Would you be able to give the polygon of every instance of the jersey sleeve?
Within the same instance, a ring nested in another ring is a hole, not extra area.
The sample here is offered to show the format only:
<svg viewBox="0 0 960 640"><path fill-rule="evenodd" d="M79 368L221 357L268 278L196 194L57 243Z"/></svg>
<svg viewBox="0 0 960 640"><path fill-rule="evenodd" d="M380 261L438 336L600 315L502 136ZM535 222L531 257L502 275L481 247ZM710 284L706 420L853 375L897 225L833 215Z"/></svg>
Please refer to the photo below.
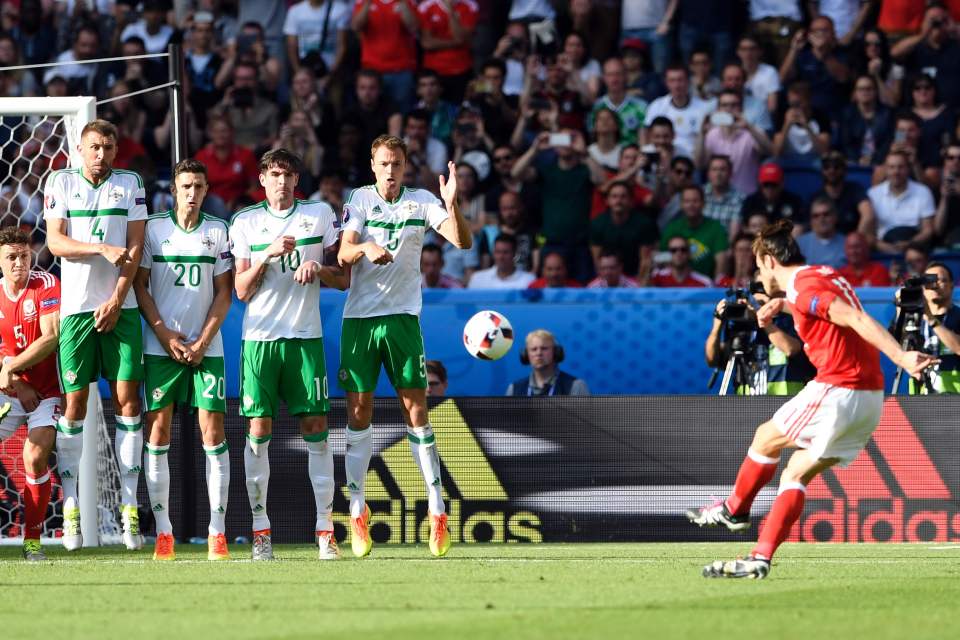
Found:
<svg viewBox="0 0 960 640"><path fill-rule="evenodd" d="M796 285L797 295L794 304L794 312L819 318L825 320L829 320L829 309L832 303L839 295L835 285L831 287L824 279L807 277L797 279Z"/></svg>
<svg viewBox="0 0 960 640"><path fill-rule="evenodd" d="M233 269L233 255L231 251L229 237L225 226L220 235L216 250L217 254L214 266L214 278Z"/></svg>
<svg viewBox="0 0 960 640"><path fill-rule="evenodd" d="M61 287L60 282L53 274L48 274L44 278L44 286L39 293L39 314L42 316L54 312L59 311L61 298Z"/></svg>
<svg viewBox="0 0 960 640"><path fill-rule="evenodd" d="M147 219L148 215L145 190L139 177L132 176L136 181L131 190L130 199L127 216L128 222L138 221Z"/></svg>
<svg viewBox="0 0 960 640"><path fill-rule="evenodd" d="M355 190L350 196L346 204L344 205L342 229L344 232L349 231L354 231L358 233L362 233L366 220L366 212L361 203L361 195Z"/></svg>
<svg viewBox="0 0 960 640"><path fill-rule="evenodd" d="M148 222L145 229L143 247L141 255L140 267L146 269L152 269L153 259L150 224Z"/></svg>
<svg viewBox="0 0 960 640"><path fill-rule="evenodd" d="M229 232L229 244L233 257L237 259L244 259L249 260L251 257L251 252L249 246L249 242L243 230L243 222L239 220L231 225Z"/></svg>
<svg viewBox="0 0 960 640"><path fill-rule="evenodd" d="M438 231L441 223L449 217L449 214L441 201L433 195L428 200L424 205L424 214L428 225Z"/></svg>
<svg viewBox="0 0 960 640"><path fill-rule="evenodd" d="M332 209L326 205L324 212L323 241L323 248L326 249L335 245L339 239L340 229L340 225Z"/></svg>
<svg viewBox="0 0 960 640"><path fill-rule="evenodd" d="M48 179L44 191L44 219L63 219L67 217L67 203L62 186L63 174L59 172L54 172Z"/></svg>

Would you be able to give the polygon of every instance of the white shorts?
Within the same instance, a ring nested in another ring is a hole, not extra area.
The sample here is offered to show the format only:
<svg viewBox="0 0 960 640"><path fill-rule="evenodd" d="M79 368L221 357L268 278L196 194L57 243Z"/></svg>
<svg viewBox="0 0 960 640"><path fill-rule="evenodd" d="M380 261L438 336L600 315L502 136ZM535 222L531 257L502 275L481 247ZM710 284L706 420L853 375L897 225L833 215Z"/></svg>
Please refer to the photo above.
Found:
<svg viewBox="0 0 960 640"><path fill-rule="evenodd" d="M29 431L39 427L55 427L62 413L62 398L56 397L43 399L32 412L26 412L17 398L0 395L0 405L6 402L10 402L12 406L11 410L0 422L0 440L4 440L13 435L20 425L26 423Z"/></svg>
<svg viewBox="0 0 960 640"><path fill-rule="evenodd" d="M816 459L838 458L842 467L853 461L868 442L880 419L883 403L883 390L857 390L811 381L802 390L775 413L772 420L782 433L796 443L798 447L808 450Z"/></svg>

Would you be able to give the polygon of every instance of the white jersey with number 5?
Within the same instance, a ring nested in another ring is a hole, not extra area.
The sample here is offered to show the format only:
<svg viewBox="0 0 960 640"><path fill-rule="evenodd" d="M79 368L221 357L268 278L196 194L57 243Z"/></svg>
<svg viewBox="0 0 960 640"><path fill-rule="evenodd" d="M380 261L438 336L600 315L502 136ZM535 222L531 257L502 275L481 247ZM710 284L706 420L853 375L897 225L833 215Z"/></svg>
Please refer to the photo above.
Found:
<svg viewBox="0 0 960 640"><path fill-rule="evenodd" d="M173 210L148 217L145 234L144 248L140 266L150 270L149 288L163 322L170 329L186 336L188 342L198 339L214 300L214 278L233 269L226 221L201 213L198 225L187 232L177 222ZM167 354L152 330L145 330L144 335L144 354L166 356ZM223 357L222 339L219 330L207 350L207 356Z"/></svg>
<svg viewBox="0 0 960 640"><path fill-rule="evenodd" d="M84 177L79 168L55 171L47 180L44 190L44 218L49 226L62 218L67 221L66 235L72 239L86 243L101 243L119 247L127 247L127 223L147 219L146 198L142 180L137 173L115 169L102 181L95 186ZM100 255L79 258L61 258L62 303L61 316L93 311L109 299L114 292L121 270ZM138 308L132 286L122 305L123 309Z"/></svg>
<svg viewBox="0 0 960 640"><path fill-rule="evenodd" d="M443 203L429 191L403 187L397 199L391 202L384 200L377 191L375 185L369 185L354 190L344 206L343 231L358 231L360 243L371 241L393 254L393 261L384 265L376 265L364 257L352 266L350 287L344 311L344 318L360 318L399 314L420 315L422 304L420 262L423 239L427 226L437 229L449 215Z"/></svg>
<svg viewBox="0 0 960 640"><path fill-rule="evenodd" d="M296 200L292 208L286 211L272 210L265 201L241 210L234 215L230 228L230 237L234 259L247 259L253 263L267 261L266 250L273 241L288 234L296 239L296 248L289 254L268 261L263 279L257 291L247 305L243 321L242 339L256 341L271 341L284 338L300 338L305 339L322 337L322 328L319 310L320 282L304 286L294 280L294 273L301 264L310 260L323 264L325 249L335 244L339 234L337 219L331 207L324 202Z"/></svg>

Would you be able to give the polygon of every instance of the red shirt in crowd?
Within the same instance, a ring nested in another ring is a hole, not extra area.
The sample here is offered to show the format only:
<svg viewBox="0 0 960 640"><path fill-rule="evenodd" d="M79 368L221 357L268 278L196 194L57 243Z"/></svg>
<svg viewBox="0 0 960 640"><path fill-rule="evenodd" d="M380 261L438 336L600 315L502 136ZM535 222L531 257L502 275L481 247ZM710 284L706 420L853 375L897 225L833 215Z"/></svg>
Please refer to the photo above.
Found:
<svg viewBox="0 0 960 640"><path fill-rule="evenodd" d="M259 174L258 163L252 151L245 147L238 145L233 146L229 155L221 161L211 145L207 145L196 154L196 159L206 165L210 192L221 198L229 207L238 197L250 192L251 188L259 185L258 178Z"/></svg>
<svg viewBox="0 0 960 640"><path fill-rule="evenodd" d="M541 277L536 279L529 284L527 288L534 289L541 289L549 287L546 278ZM567 279L563 286L570 288L581 288L582 286L577 280Z"/></svg>
<svg viewBox="0 0 960 640"><path fill-rule="evenodd" d="M842 267L838 270L839 274L853 287L874 287L891 286L892 284L887 268L882 263L876 262L870 262L859 272L849 265Z"/></svg>
<svg viewBox="0 0 960 640"><path fill-rule="evenodd" d="M113 166L119 169L128 169L132 160L137 157L146 156L146 149L137 141L132 138L125 136L121 136L117 143L117 153L114 159Z"/></svg>
<svg viewBox="0 0 960 640"><path fill-rule="evenodd" d="M672 269L668 268L653 271L650 282L650 286L661 287L709 287L714 286L710 278L696 271L691 271L683 280L678 280L674 275Z"/></svg>
<svg viewBox="0 0 960 640"><path fill-rule="evenodd" d="M417 16L418 11L415 3L410 0L370 0L370 5L365 26L360 34L361 52L361 67L383 73L392 73L402 71L412 71L416 69L416 42L414 37L407 29L399 12L398 2L405 2L413 16ZM353 15L357 14L363 5L364 0L355 0Z"/></svg>
<svg viewBox="0 0 960 640"><path fill-rule="evenodd" d="M23 352L42 335L40 327L40 317L60 310L60 281L54 275L41 271L31 271L27 285L15 299L11 298L6 280L0 279L1 290L0 297L0 355L13 357ZM35 365L18 373L23 380L37 391L43 399L61 397L61 393L57 365L57 354L53 352Z"/></svg>
<svg viewBox="0 0 960 640"><path fill-rule="evenodd" d="M817 370L816 381L849 389L878 390L883 388L884 381L878 349L870 344L851 328L838 326L829 320L829 308L834 300L838 299L850 306L862 310L862 306L851 286L833 268L809 266L796 271L787 288L787 300L792 306L792 314L797 333L803 342L806 355Z"/></svg>
<svg viewBox="0 0 960 640"><path fill-rule="evenodd" d="M647 206L652 199L652 191L641 185L633 183L633 201L636 208ZM591 220L602 214L606 209L606 204L605 197L599 188L594 188L592 199L590 216ZM607 179L614 177L617 172L607 171L606 176Z"/></svg>
<svg viewBox="0 0 960 640"><path fill-rule="evenodd" d="M458 75L468 72L472 67L472 58L469 38L466 43L460 46L430 50L424 50L423 67L436 71L440 75ZM448 9L444 0L425 0L418 7L421 29L437 38L447 40L453 37L450 27ZM472 30L476 27L478 16L478 5L472 0L453 0L453 9L457 14L461 27L466 30Z"/></svg>

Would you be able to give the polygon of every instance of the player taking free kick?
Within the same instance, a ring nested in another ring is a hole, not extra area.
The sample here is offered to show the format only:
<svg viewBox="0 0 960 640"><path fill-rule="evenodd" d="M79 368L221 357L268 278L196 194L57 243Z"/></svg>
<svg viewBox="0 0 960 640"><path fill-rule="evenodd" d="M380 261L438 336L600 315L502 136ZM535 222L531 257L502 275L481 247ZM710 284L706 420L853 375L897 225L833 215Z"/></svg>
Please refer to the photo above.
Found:
<svg viewBox="0 0 960 640"><path fill-rule="evenodd" d="M469 226L458 210L455 165L448 162L449 178L439 177L441 202L428 191L401 187L407 148L401 139L383 134L371 144L371 165L377 183L353 190L344 208L342 242L339 254L340 264L351 265L350 288L343 315L339 384L346 391L348 410L347 449L345 463L350 500L352 552L359 557L368 555L372 546L369 530L370 511L364 499L364 483L372 453L371 425L374 390L383 365L400 399L412 453L428 488L430 519L430 551L436 556L444 555L451 544L442 494L440 461L436 450L434 433L428 419L426 399L427 375L419 316L422 308L420 258L425 230L431 226L456 247L464 250L473 244Z"/></svg>
<svg viewBox="0 0 960 640"><path fill-rule="evenodd" d="M235 287L238 298L247 303L243 320L240 391L242 415L250 418L244 457L246 484L253 520L253 560L273 560L267 497L270 469L268 451L274 419L281 399L286 402L289 413L298 417L300 430L308 451L308 472L315 496L318 558L324 560L339 558L331 517L335 484L333 456L328 442L327 417L329 403L320 314L320 281L333 288L346 288L346 280L339 267L325 265L333 261L339 234L337 219L330 206L323 202L295 200L294 191L299 179L301 162L296 155L282 148L266 152L260 162L260 182L266 192L266 200L241 210L232 219L230 231L236 270Z"/></svg>
<svg viewBox="0 0 960 640"><path fill-rule="evenodd" d="M782 449L797 447L781 474L778 493L756 544L747 558L712 563L703 568L704 577L766 578L773 555L802 513L807 485L818 474L836 464L846 465L853 461L868 442L880 419L883 400L883 376L880 366L880 351L914 377L937 360L919 351L904 351L880 324L866 313L849 283L830 267L805 265L802 255L791 234L792 224L786 220L765 227L752 243L764 290L774 296L756 314L760 327L767 326L782 309L792 313L796 328L810 361L817 369L817 375L801 392L776 411L772 419L759 426L737 476L733 491L724 501L686 512L690 521L701 526L722 525L735 532L748 529L750 508L759 491L773 478Z"/></svg>
<svg viewBox="0 0 960 640"><path fill-rule="evenodd" d="M77 477L82 450L83 421L86 415L90 383L104 377L109 381L116 419L115 449L121 478L121 511L124 544L131 550L142 547L137 506L137 487L142 464L143 439L138 388L143 376L142 327L132 286L140 260L147 212L145 190L139 174L111 168L117 152L118 132L112 123L95 119L82 127L79 148L83 166L54 172L46 182L44 208L50 252L61 259L62 294L59 359L62 386L66 396L66 408L57 425L58 464L64 491L64 528L62 542L69 551L82 546L79 509L77 505Z"/></svg>
<svg viewBox="0 0 960 640"><path fill-rule="evenodd" d="M208 530L208 560L223 560L229 557L225 533L225 517L230 479L229 454L224 432L224 419L226 408L223 348L220 328L231 305L233 280L227 223L199 210L208 189L206 166L191 158L178 163L172 172L175 210L153 215L147 221L143 254L134 287L140 309L150 329L144 339L146 422L149 428L145 476L157 530L154 560L174 560L175 552L169 510L170 473L168 463L174 402L187 403L197 408L203 446L206 456L206 476L210 514Z"/></svg>
<svg viewBox="0 0 960 640"><path fill-rule="evenodd" d="M51 493L51 486L48 459L55 442L55 425L61 413L62 400L57 373L56 353L59 331L60 283L51 273L31 270L32 253L28 236L16 227L7 227L0 230L0 289L0 335L3 361L0 376L0 441L9 437L25 422L29 431L22 452L25 473L23 557L28 561L42 561L46 559L40 544L40 537Z"/></svg>

